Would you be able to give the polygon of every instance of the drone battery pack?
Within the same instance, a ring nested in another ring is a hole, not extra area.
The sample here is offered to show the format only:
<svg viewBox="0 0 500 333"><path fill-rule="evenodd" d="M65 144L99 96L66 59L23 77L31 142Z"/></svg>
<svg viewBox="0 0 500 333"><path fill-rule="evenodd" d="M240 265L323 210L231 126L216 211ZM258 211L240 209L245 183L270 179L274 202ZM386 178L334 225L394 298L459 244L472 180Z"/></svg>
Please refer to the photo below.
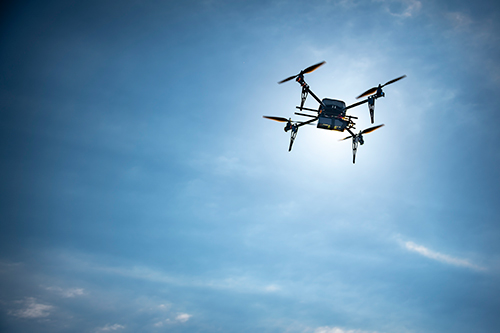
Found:
<svg viewBox="0 0 500 333"><path fill-rule="evenodd" d="M340 131L344 131L347 126L348 126L349 122L343 119L330 117L319 117L317 127L318 128L333 130Z"/></svg>

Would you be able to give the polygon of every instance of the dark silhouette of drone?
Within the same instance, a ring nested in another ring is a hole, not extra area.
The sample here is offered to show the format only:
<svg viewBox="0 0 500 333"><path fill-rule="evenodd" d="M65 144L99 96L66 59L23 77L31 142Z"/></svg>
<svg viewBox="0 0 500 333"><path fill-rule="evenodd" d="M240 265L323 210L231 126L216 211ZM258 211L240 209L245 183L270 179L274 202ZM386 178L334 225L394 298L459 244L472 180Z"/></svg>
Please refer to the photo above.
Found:
<svg viewBox="0 0 500 333"><path fill-rule="evenodd" d="M332 130L343 132L345 130L349 132L350 136L340 140L341 141L352 138L353 164L355 160L358 144L363 145L364 141L363 135L371 132L385 125L384 124L371 127L360 131L356 135L352 130L356 128L353 119L358 119L357 117L346 115L346 111L351 108L367 103L372 125L374 122L375 100L386 95L381 88L407 77L406 74L376 87L369 89L357 97L357 99L368 96L366 99L347 106L344 101L327 98L321 100L311 91L309 86L304 79L304 75L312 72L324 64L325 60L323 62L313 65L301 71L299 74L291 76L277 83L280 84L294 79L302 86L301 99L301 104L295 108L301 111L315 112L316 114L311 114L295 112L296 115L313 118L306 121L293 121L284 117L268 116L262 116L265 118L286 123L284 130L286 132L291 131L289 150L290 152L298 131L299 127L310 124L317 121L317 128ZM309 94L320 104L318 110L304 107L304 104Z"/></svg>

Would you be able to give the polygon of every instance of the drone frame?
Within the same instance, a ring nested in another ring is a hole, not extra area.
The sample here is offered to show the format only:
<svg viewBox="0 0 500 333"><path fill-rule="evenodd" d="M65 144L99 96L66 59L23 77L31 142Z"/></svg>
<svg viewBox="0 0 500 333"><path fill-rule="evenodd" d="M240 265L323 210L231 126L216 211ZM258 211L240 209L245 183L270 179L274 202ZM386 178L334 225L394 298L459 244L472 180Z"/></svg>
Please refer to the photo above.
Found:
<svg viewBox="0 0 500 333"><path fill-rule="evenodd" d="M295 107L301 112L294 112L294 114L307 117L311 117L312 119L302 122L280 117L263 116L264 118L287 123L284 129L286 132L291 130L291 135L290 140L289 151L291 151L293 144L298 132L298 128L304 125L309 124L319 119L322 113L327 107L324 103L310 88L304 78L304 74L310 73L327 62L324 61L308 67L296 75L291 76L277 83L280 84L289 81L293 79L300 84L302 88L301 93L301 99L300 106ZM388 85L407 77L404 75L389 81L382 85L380 84L376 87L371 88L355 98L368 97L365 99L345 107L345 102L340 102L344 105L338 115L333 116L336 120L340 122L341 126L336 126L332 129L342 131L347 130L351 135L341 140L344 140L352 137L353 163L355 163L355 158L358 146L358 144L364 145L363 134L369 133L383 126L383 124L365 129L356 134L352 132L356 125L352 119L359 119L356 117L345 114L347 110L358 106L367 103L370 115L371 123L374 123L375 100L386 96L382 88ZM305 101L310 94L320 105L318 110L304 107ZM316 115L304 113L302 111L316 112ZM319 123L317 128L326 128L324 127L319 127ZM327 125L329 130L331 125Z"/></svg>

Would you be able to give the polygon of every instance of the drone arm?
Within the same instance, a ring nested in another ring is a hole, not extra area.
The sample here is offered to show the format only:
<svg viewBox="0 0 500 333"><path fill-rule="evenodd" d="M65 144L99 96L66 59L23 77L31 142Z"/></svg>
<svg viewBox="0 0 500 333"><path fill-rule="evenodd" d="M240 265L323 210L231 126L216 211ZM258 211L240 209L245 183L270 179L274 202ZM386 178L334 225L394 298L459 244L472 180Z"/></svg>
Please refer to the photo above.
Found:
<svg viewBox="0 0 500 333"><path fill-rule="evenodd" d="M314 117L314 118L305 122L295 122L291 127L291 135L290 139L289 152L291 151L293 144L298 132L298 128L304 125L310 124L318 119L318 117Z"/></svg>
<svg viewBox="0 0 500 333"><path fill-rule="evenodd" d="M302 107L301 109L299 106L296 106L297 109L302 110L310 111L318 113L318 110L309 108Z"/></svg>
<svg viewBox="0 0 500 333"><path fill-rule="evenodd" d="M308 88L306 88L309 93L319 104L324 106L323 102L309 89L309 86L305 86Z"/></svg>
<svg viewBox="0 0 500 333"><path fill-rule="evenodd" d="M303 116L314 118L317 118L317 116L307 114L295 112L294 114L298 115Z"/></svg>
<svg viewBox="0 0 500 333"><path fill-rule="evenodd" d="M314 117L313 119L303 122L299 123L298 122L296 126L298 127L309 124L317 120L318 120L319 117Z"/></svg>
<svg viewBox="0 0 500 333"><path fill-rule="evenodd" d="M344 111L345 110L356 107L363 104L368 102L368 99L365 99L365 100L358 102L357 102L346 107L345 107Z"/></svg>

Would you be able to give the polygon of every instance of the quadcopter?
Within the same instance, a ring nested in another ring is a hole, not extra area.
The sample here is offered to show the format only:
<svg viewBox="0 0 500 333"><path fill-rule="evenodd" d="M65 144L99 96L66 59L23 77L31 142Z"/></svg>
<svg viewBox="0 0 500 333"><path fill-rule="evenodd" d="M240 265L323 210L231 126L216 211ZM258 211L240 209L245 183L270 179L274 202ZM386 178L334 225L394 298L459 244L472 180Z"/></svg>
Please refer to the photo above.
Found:
<svg viewBox="0 0 500 333"><path fill-rule="evenodd" d="M302 112L295 112L296 115L312 118L306 121L294 121L290 118L271 116L263 116L264 118L280 122L285 122L284 132L291 131L289 150L290 152L298 132L299 127L306 125L310 125L317 120L317 128L342 132L345 130L351 135L339 141L342 141L352 138L353 164L355 160L358 144L363 145L364 141L363 135L374 131L384 125L378 125L360 131L356 135L352 130L356 128L353 119L359 118L345 114L347 110L368 102L369 111L372 125L374 122L375 100L386 95L381 88L396 82L406 77L406 74L383 84L369 89L357 97L357 99L368 96L366 99L347 106L344 101L329 98L319 99L312 91L304 79L304 75L312 72L327 62L324 61L306 68L296 75L291 76L277 83L279 84L295 79L302 86L300 106L295 107ZM304 107L303 106L309 94L319 103L318 110ZM317 114L302 113L303 111L313 112Z"/></svg>

